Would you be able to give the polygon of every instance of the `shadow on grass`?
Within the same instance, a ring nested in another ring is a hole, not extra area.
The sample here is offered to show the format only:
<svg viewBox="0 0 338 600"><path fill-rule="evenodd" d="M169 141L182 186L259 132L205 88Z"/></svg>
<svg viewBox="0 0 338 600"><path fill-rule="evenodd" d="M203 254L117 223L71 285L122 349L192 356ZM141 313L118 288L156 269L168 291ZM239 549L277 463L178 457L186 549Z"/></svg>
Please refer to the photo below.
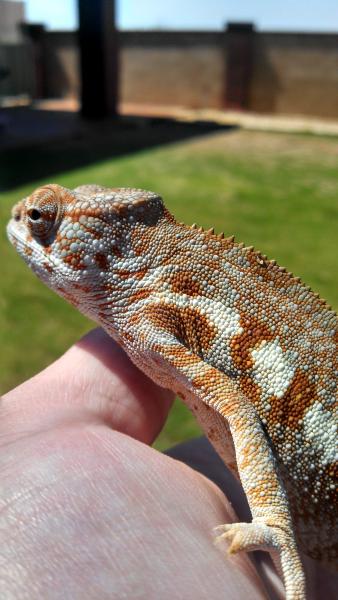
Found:
<svg viewBox="0 0 338 600"><path fill-rule="evenodd" d="M85 122L75 112L38 110L25 107L9 109L1 111L3 125L0 131L0 191L5 191L31 181L49 176L116 156L120 156L150 148L208 134L217 131L232 130L236 126L226 126L204 121L184 122L168 118L135 116L114 118L93 122Z"/></svg>

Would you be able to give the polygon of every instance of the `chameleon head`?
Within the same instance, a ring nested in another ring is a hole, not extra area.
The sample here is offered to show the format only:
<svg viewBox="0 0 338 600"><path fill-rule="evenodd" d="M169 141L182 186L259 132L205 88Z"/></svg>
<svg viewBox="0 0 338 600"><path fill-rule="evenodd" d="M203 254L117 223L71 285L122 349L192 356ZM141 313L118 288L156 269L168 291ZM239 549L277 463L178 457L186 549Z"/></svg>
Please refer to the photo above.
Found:
<svg viewBox="0 0 338 600"><path fill-rule="evenodd" d="M157 222L165 216L165 211L161 198L152 192L130 189L107 189L97 186L81 186L71 191L58 185L53 184L40 187L28 197L22 200L13 208L12 217L7 227L8 238L33 271L50 287L93 319L100 321L100 313L122 295L128 295L128 273L144 267L144 257L148 254L144 246L149 243L149 237Z"/></svg>

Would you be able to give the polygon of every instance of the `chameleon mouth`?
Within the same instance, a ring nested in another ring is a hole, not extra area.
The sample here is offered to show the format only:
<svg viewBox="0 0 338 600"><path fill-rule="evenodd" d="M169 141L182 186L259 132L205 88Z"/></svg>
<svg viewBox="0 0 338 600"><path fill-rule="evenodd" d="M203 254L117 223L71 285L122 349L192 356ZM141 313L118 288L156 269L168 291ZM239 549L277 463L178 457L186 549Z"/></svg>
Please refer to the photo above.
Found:
<svg viewBox="0 0 338 600"><path fill-rule="evenodd" d="M46 258L45 254L33 237L29 235L29 232L25 226L18 221L18 219L13 218L8 222L6 230L8 238L10 242L20 254L25 258L34 252L34 254L39 256L42 258Z"/></svg>
<svg viewBox="0 0 338 600"><path fill-rule="evenodd" d="M65 277L69 282L71 279L71 275L67 269L66 265L61 261L55 258L52 253L47 253L44 246L34 239L34 237L30 236L30 232L24 224L13 217L8 223L6 229L9 241L29 267L37 276L43 280L45 284L54 289L53 274L58 273L60 277Z"/></svg>
<svg viewBox="0 0 338 600"><path fill-rule="evenodd" d="M33 271L38 273L39 276L43 276L45 280L48 276L47 269L43 268L42 265L50 264L51 268L53 264L49 255L48 258L41 247L36 243L27 241L27 230L19 223L17 219L13 218L8 222L6 229L8 239L12 245ZM36 265L41 265L40 268Z"/></svg>
<svg viewBox="0 0 338 600"><path fill-rule="evenodd" d="M11 244L20 252L20 249L22 249L27 246L27 242L24 242L23 237L23 231L21 236L18 230L18 225L17 221L18 220L13 217L8 223L6 228L7 236Z"/></svg>

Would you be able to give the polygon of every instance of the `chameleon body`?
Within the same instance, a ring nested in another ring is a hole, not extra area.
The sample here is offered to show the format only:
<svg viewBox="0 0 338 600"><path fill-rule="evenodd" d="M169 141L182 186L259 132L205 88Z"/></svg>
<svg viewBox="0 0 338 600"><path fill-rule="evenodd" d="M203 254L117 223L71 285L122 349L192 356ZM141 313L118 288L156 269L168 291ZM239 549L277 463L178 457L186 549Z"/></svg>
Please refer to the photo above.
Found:
<svg viewBox="0 0 338 600"><path fill-rule="evenodd" d="M300 600L306 597L304 576L299 550L333 567L337 567L337 491L335 486L337 471L336 443L337 421L337 317L328 305L298 279L253 249L207 231L178 223L165 207L161 198L154 193L141 190L82 186L71 191L55 184L40 188L15 206L8 228L9 239L34 272L50 287L103 327L126 351L134 362L157 383L176 392L190 407L223 460L240 478L252 511L252 522L230 524L219 527L220 535L230 541L230 551L268 550L280 560L288 600Z"/></svg>

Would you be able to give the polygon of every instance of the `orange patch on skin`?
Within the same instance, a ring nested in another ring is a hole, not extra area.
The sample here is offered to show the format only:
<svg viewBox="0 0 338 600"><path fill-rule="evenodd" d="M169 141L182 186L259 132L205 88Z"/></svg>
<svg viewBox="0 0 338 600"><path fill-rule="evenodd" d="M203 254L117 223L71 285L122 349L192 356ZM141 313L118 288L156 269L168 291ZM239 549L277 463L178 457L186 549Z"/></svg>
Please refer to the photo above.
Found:
<svg viewBox="0 0 338 600"><path fill-rule="evenodd" d="M132 343L135 341L135 337L129 332L128 331L124 331L124 335L125 339Z"/></svg>
<svg viewBox="0 0 338 600"><path fill-rule="evenodd" d="M140 280L145 276L148 271L146 269L138 271L122 270L117 271L120 280L125 280L129 278L134 278ZM108 289L112 290L116 288L116 284L111 284L107 283Z"/></svg>
<svg viewBox="0 0 338 600"><path fill-rule="evenodd" d="M197 375L192 381L194 387L198 388L205 387L206 383L208 379L208 370L207 373L203 373L203 375ZM212 372L210 368L210 373Z"/></svg>
<svg viewBox="0 0 338 600"><path fill-rule="evenodd" d="M86 265L83 264L80 260L80 256L78 253L74 253L64 257L62 259L65 264L71 265L72 269L76 271L86 270Z"/></svg>
<svg viewBox="0 0 338 600"><path fill-rule="evenodd" d="M250 442L242 448L240 457L238 460L238 465L241 470L249 469L252 467L253 455L255 451L255 447L250 444ZM263 490L259 486L252 490L253 493L257 494L258 498L255 499L260 500L264 505L266 501L260 497L260 492ZM276 485L275 488L276 490Z"/></svg>
<svg viewBox="0 0 338 600"><path fill-rule="evenodd" d="M193 385L197 390L201 388L210 391L216 387L224 381L224 377L220 372L216 383L215 380L215 370L211 368L207 371L201 375L196 375L192 381ZM209 378L212 378L213 383L209 385ZM208 408L208 405L205 406Z"/></svg>
<svg viewBox="0 0 338 600"><path fill-rule="evenodd" d="M299 429L299 420L301 420L308 409L317 399L316 384L310 381L308 375L299 369L297 369L294 375L293 379L285 393L281 398L272 397L270 401L271 410L264 416L270 424L279 423L283 426L287 426L293 430Z"/></svg>
<svg viewBox="0 0 338 600"><path fill-rule="evenodd" d="M192 279L192 275L187 271L181 271L174 275L171 280L171 287L173 292L182 293L192 296L201 295L202 291L201 287L198 282Z"/></svg>
<svg viewBox="0 0 338 600"><path fill-rule="evenodd" d="M231 341L230 344L232 359L235 366L243 372L253 367L253 361L251 351L260 344L263 340L270 341L276 337L265 323L261 322L250 315L250 317L242 317L240 323L243 328L243 332L234 336Z"/></svg>
<svg viewBox="0 0 338 600"><path fill-rule="evenodd" d="M133 277L134 277L139 280L143 279L146 274L148 273L148 269L144 268L145 269L139 269L141 270L132 273Z"/></svg>
<svg viewBox="0 0 338 600"><path fill-rule="evenodd" d="M82 215L88 218L90 217L97 218L103 221L102 214L102 210L99 206L95 206L93 207L88 207L85 209L79 209L78 207L74 208L72 206L70 211L66 211L65 216L71 220L75 220L72 217Z"/></svg>
<svg viewBox="0 0 338 600"><path fill-rule="evenodd" d="M177 340L194 353L200 356L207 352L210 348L217 333L215 326L210 323L205 315L201 314L198 309L189 307L181 308L160 304L155 307L151 306L148 311L148 318L155 326L163 328L167 332L171 333Z"/></svg>
<svg viewBox="0 0 338 600"><path fill-rule="evenodd" d="M131 303L133 303L146 298L150 296L152 292L150 290L142 289L144 290L139 290L130 296L129 301Z"/></svg>
<svg viewBox="0 0 338 600"><path fill-rule="evenodd" d="M24 249L24 254L27 256L31 256L32 254L32 249L28 246L27 245Z"/></svg>
<svg viewBox="0 0 338 600"><path fill-rule="evenodd" d="M177 368L179 369L183 367L190 367L200 362L200 360L196 355L187 353L185 349L179 344L174 344L168 347L158 343L155 343L153 346L154 351L159 353L165 357L168 356L168 360Z"/></svg>
<svg viewBox="0 0 338 600"><path fill-rule="evenodd" d="M131 314L129 318L129 321L131 325L137 325L140 321L142 318L142 314L139 312L135 313L137 314Z"/></svg>
<svg viewBox="0 0 338 600"><path fill-rule="evenodd" d="M292 381L283 396L279 398L272 396L269 400L271 407L270 411L266 411L263 407L261 401L261 390L259 385L251 378L249 373L245 373L240 377L239 382L240 387L244 395L257 407L260 417L266 419L269 425L273 425L279 422L282 427L288 427L293 430L299 429L299 421L303 418L306 411L316 399L316 386L314 382L310 382L308 376L298 368Z"/></svg>
<svg viewBox="0 0 338 600"><path fill-rule="evenodd" d="M239 381L239 385L243 393L255 406L259 407L261 400L261 390L259 386L248 374L245 374L240 377Z"/></svg>
<svg viewBox="0 0 338 600"><path fill-rule="evenodd" d="M151 246L149 237L146 233L143 235L142 240L140 240L140 236L138 231L132 230L131 235L132 247L134 252L136 256L143 256L149 252Z"/></svg>
<svg viewBox="0 0 338 600"><path fill-rule="evenodd" d="M122 269L118 271L118 275L121 280L123 280L128 279L128 278L133 276L133 273L129 270L124 270Z"/></svg>
<svg viewBox="0 0 338 600"><path fill-rule="evenodd" d="M284 268L279 266L276 262L265 257L259 252L254 249L250 250L245 249L246 257L250 264L250 273L255 273L260 276L265 284L268 282L273 281L273 286L276 290L282 288L286 290L286 296L288 293L288 287L296 285L294 284L299 282L298 278L295 278L292 274L287 272Z"/></svg>

